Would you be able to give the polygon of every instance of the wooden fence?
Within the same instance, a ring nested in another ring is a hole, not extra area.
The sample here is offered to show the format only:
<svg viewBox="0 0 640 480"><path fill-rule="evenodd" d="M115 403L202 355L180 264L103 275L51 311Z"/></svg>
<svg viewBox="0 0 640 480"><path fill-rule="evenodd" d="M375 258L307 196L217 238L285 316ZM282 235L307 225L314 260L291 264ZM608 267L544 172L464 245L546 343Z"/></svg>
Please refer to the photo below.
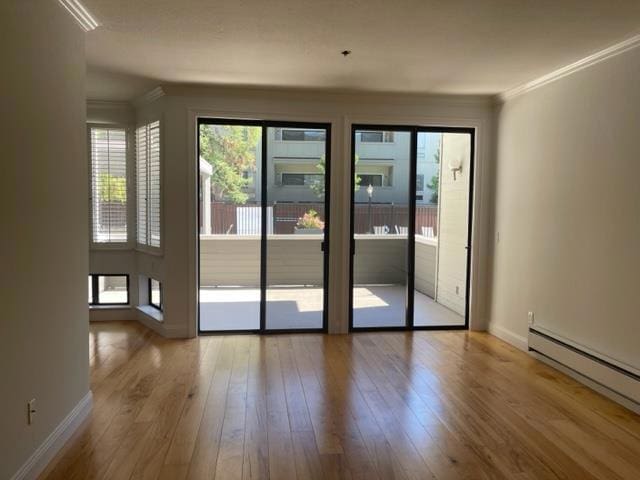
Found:
<svg viewBox="0 0 640 480"><path fill-rule="evenodd" d="M359 234L369 233L376 226L387 226L390 233L396 233L396 227L408 227L408 205L380 204L359 204L354 205L354 233ZM298 219L311 209L315 210L324 222L324 204L316 203L276 203L272 205L273 211L273 233L278 234L292 234ZM237 234L237 224L238 220L237 209L247 207L256 207L256 204L246 206L219 202L211 202L211 234ZM435 236L437 233L437 206L431 205L416 205L416 233L420 234L423 227L432 228Z"/></svg>

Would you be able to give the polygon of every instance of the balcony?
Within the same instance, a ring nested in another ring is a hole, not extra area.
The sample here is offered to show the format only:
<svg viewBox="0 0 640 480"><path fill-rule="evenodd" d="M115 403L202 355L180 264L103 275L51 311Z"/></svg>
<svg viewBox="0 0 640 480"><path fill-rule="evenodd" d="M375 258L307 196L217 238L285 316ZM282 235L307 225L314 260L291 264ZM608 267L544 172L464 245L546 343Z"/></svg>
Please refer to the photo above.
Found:
<svg viewBox="0 0 640 480"><path fill-rule="evenodd" d="M260 307L260 235L213 234L200 236L201 326L202 330L255 329ZM322 235L270 234L267 239L267 308L273 323L269 327L283 329L312 327L321 324L323 307L323 254L321 250ZM357 234L355 238L357 260L354 265L354 320L372 327L388 325L388 318L404 318L406 287L406 248L408 239L406 234ZM436 283L436 261L437 239L416 235L415 305L415 325L427 326L464 324L464 317L433 301Z"/></svg>

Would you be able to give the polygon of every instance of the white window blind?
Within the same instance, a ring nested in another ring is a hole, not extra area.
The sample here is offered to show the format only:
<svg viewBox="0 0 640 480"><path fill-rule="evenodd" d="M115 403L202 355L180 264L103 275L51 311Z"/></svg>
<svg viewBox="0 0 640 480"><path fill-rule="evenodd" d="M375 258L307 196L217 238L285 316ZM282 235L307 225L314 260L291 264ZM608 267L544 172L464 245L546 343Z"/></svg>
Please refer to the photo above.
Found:
<svg viewBox="0 0 640 480"><path fill-rule="evenodd" d="M160 184L160 123L158 121L139 127L136 131L136 168L137 190L137 240L139 244L155 247L160 247L160 203L161 199Z"/></svg>
<svg viewBox="0 0 640 480"><path fill-rule="evenodd" d="M91 174L91 214L92 242L97 243L127 243L127 156L126 133L125 129L109 128L97 128L91 127L90 132Z"/></svg>

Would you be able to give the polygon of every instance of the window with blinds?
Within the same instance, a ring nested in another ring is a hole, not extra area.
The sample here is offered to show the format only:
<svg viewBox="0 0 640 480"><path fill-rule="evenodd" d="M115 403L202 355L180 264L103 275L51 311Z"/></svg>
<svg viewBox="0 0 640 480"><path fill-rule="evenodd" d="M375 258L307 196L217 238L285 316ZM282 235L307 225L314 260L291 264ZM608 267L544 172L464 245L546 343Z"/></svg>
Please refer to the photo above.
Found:
<svg viewBox="0 0 640 480"><path fill-rule="evenodd" d="M91 214L92 242L97 243L127 243L127 152L126 133L125 129L91 127L90 132L91 174Z"/></svg>
<svg viewBox="0 0 640 480"><path fill-rule="evenodd" d="M160 184L160 123L158 121L139 127L136 131L136 173L137 195L137 244L160 248L160 203L161 199Z"/></svg>

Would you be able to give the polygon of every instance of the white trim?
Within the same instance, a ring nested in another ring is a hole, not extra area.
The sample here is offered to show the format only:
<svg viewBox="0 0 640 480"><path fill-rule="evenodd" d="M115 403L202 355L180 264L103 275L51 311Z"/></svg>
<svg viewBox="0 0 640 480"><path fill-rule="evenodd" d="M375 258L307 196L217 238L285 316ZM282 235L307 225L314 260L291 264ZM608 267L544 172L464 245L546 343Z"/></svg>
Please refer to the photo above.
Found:
<svg viewBox="0 0 640 480"><path fill-rule="evenodd" d="M572 63L533 80L503 92L497 95L497 99L499 103L504 102L515 97L531 91L584 69L595 65L610 58L614 57L634 48L640 46L640 34L639 34Z"/></svg>
<svg viewBox="0 0 640 480"><path fill-rule="evenodd" d="M92 31L100 25L90 12L77 0L58 0L61 5L68 11L85 32Z"/></svg>
<svg viewBox="0 0 640 480"><path fill-rule="evenodd" d="M130 125L122 123L106 123L86 122L86 145L87 143L89 194L88 200L89 210L89 246L90 252L97 251L130 251L134 249L137 236L137 225L135 221L137 200L136 196L135 157L135 131ZM108 130L125 130L125 148L126 196L126 219L127 241L95 242L93 235L93 174L92 141L91 132L93 128ZM131 234L132 228L135 233L133 238Z"/></svg>
<svg viewBox="0 0 640 480"><path fill-rule="evenodd" d="M640 404L637 403L596 382L576 371L550 358L532 351L528 353L533 357L570 377L612 400L626 408L640 415Z"/></svg>
<svg viewBox="0 0 640 480"><path fill-rule="evenodd" d="M137 313L136 317L137 321L148 328L152 330L156 333L164 337L168 337L166 330L166 326L163 321L161 322L150 316L144 311L139 308L141 307L136 307L136 311Z"/></svg>
<svg viewBox="0 0 640 480"><path fill-rule="evenodd" d="M574 341L562 335L557 333L552 330L541 325L536 322L535 326L531 327L536 330L568 345L587 354L625 370L629 371L636 375L640 376L640 370L637 368L625 362L618 360L599 351L580 343Z"/></svg>
<svg viewBox="0 0 640 480"><path fill-rule="evenodd" d="M167 338L189 338L197 336L197 334L190 335L190 333L186 330L188 330L185 326L181 325L166 325L164 331L164 336Z"/></svg>
<svg viewBox="0 0 640 480"><path fill-rule="evenodd" d="M138 311L158 322L163 322L164 320L163 312L155 307L151 305L141 305L136 307Z"/></svg>
<svg viewBox="0 0 640 480"><path fill-rule="evenodd" d="M526 338L511 331L501 326L497 325L493 322L488 324L488 332L515 347L523 351L528 352L528 342Z"/></svg>
<svg viewBox="0 0 640 480"><path fill-rule="evenodd" d="M579 377L573 377L582 381L580 377L584 377L597 384L602 388L616 394L616 401L620 396L628 401L625 405L635 403L636 408L640 408L640 381L633 377L605 363L583 353L574 347L568 348L562 344L545 337L533 330L529 330L528 343L533 350L576 373Z"/></svg>
<svg viewBox="0 0 640 480"><path fill-rule="evenodd" d="M219 85L199 85L180 83L168 83L161 86L167 96L201 98L211 98L217 96L243 98L267 98L289 102L294 102L298 100L307 100L310 96L320 103L336 102L341 103L347 101L356 104L365 104L407 106L415 106L417 102L428 104L432 106L464 106L475 107L490 106L493 102L493 96L485 94L441 94L392 92L388 93L346 89L337 91L330 91L318 88L282 88L262 86L251 87L247 86ZM245 112L242 118L236 110L227 112L236 118L251 119L263 119L267 118L256 115L256 111ZM324 116L320 114L316 116L306 115L311 123L319 123L318 118ZM275 117L272 112L267 119L278 120L286 120L291 116ZM201 109L197 108L193 111L212 112L215 110L208 108ZM211 118L228 118L219 116L211 114Z"/></svg>
<svg viewBox="0 0 640 480"><path fill-rule="evenodd" d="M35 451L15 474L11 478L11 480L27 480L36 479L81 424L88 416L92 407L92 392L89 391Z"/></svg>

